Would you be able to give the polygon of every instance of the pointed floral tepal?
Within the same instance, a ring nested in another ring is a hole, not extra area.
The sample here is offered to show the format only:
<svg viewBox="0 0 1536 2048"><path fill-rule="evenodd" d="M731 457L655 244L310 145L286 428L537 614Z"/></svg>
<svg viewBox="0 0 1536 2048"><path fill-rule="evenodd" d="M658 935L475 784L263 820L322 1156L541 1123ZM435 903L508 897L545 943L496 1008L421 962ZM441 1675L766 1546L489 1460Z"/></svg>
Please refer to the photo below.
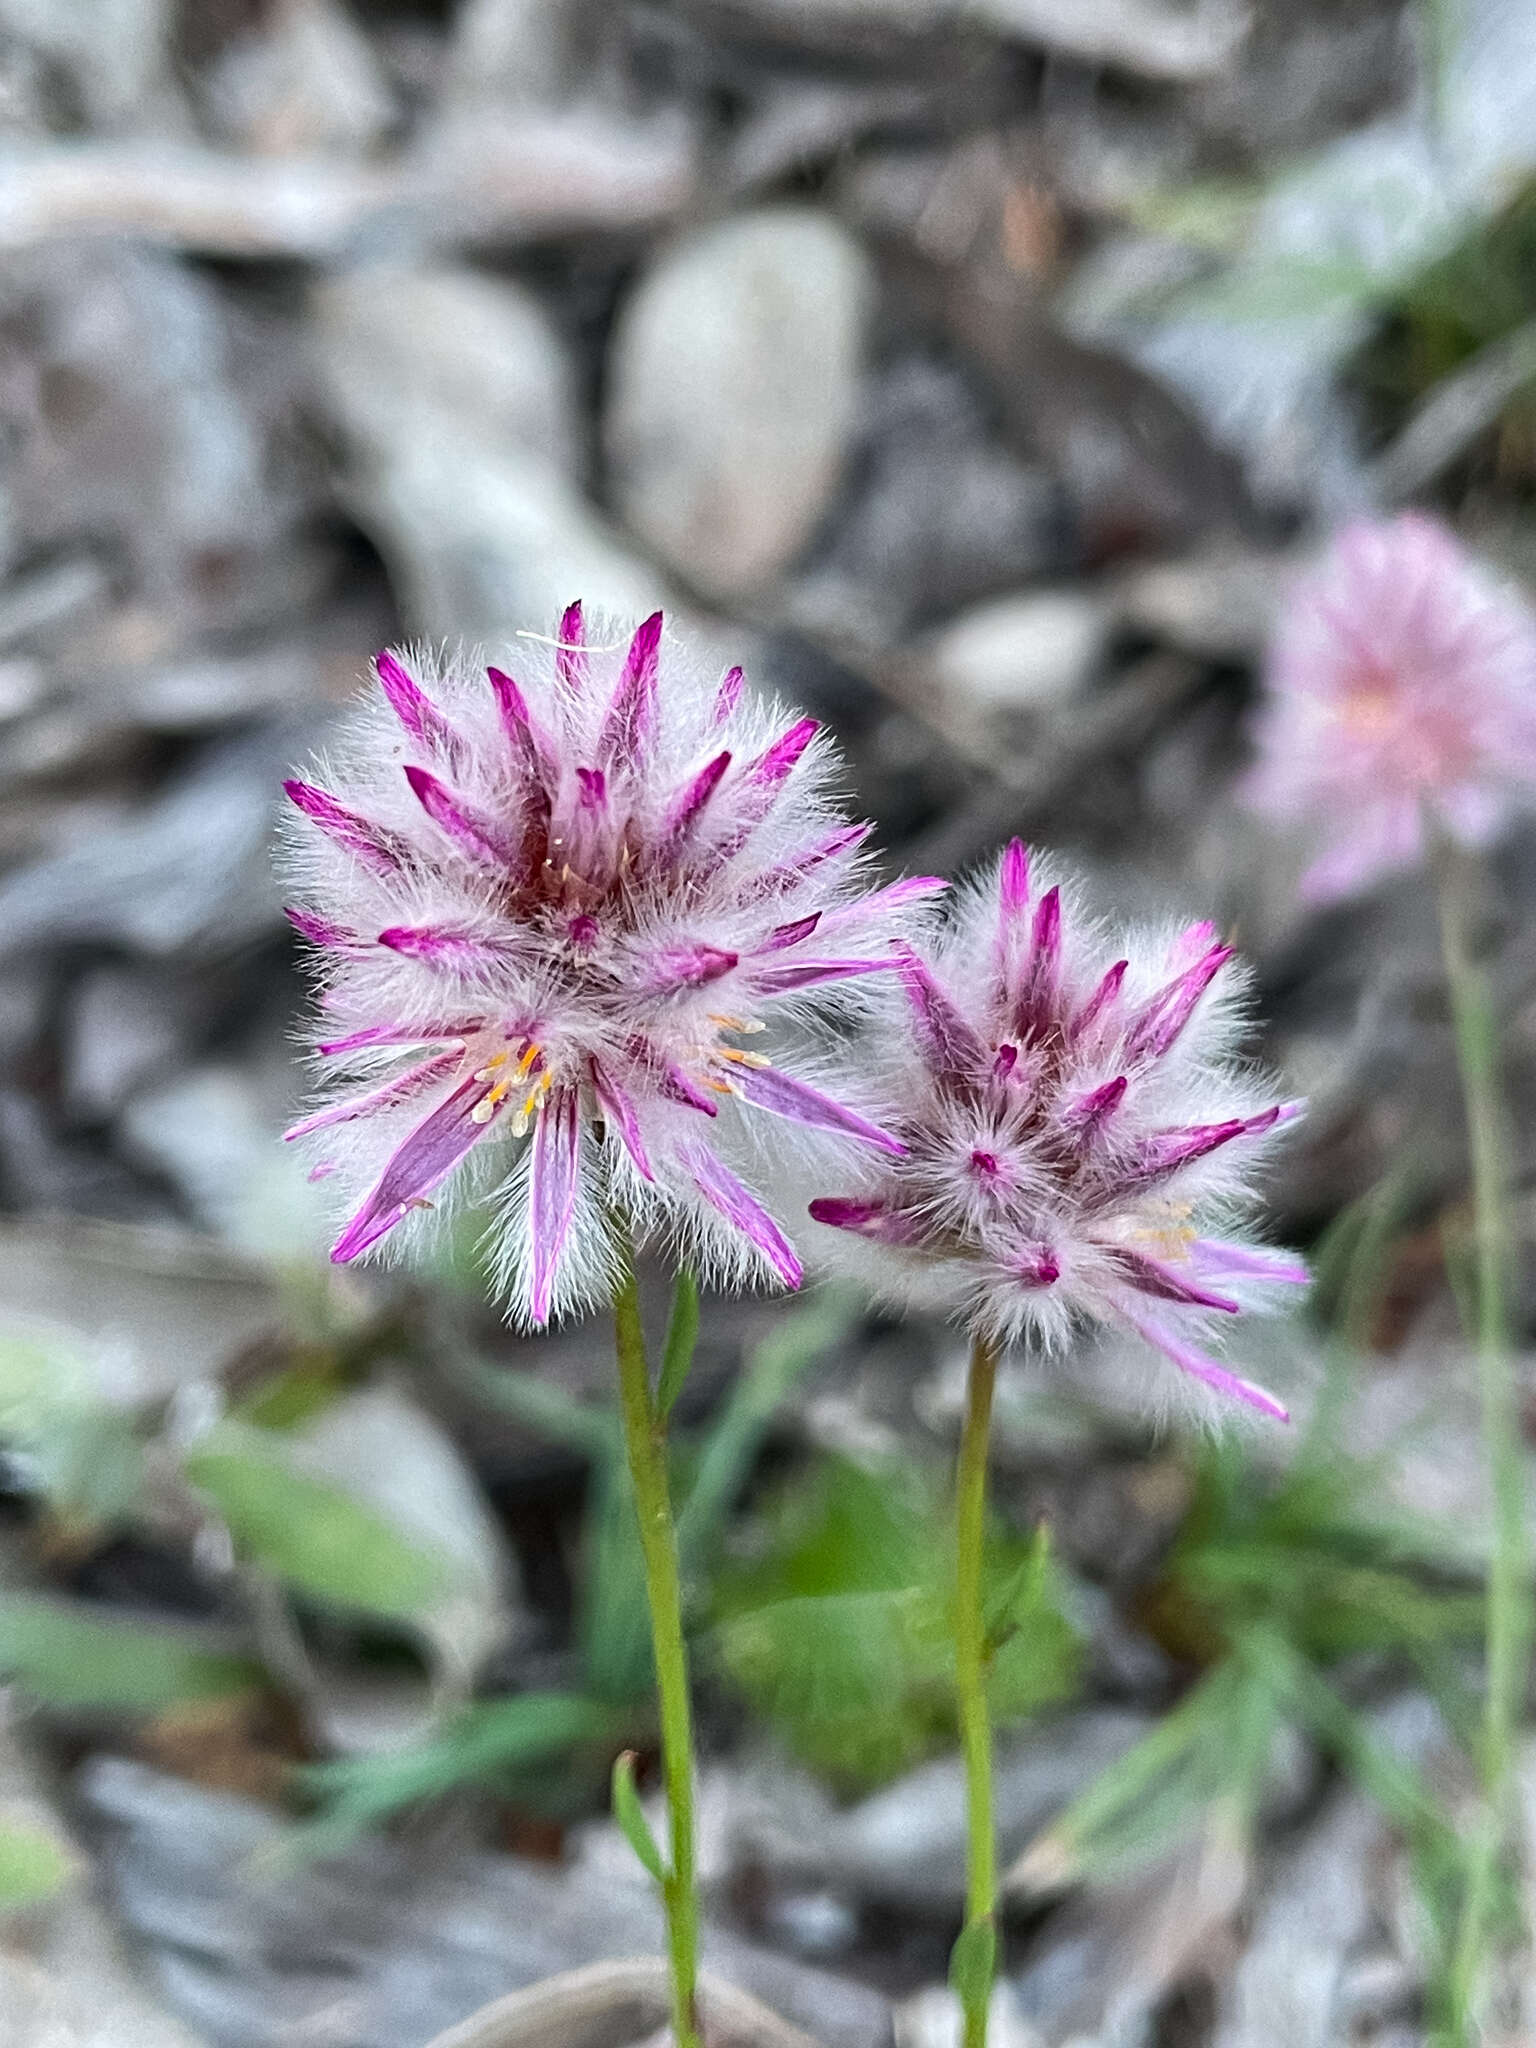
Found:
<svg viewBox="0 0 1536 2048"><path fill-rule="evenodd" d="M811 1216L828 1228L825 1253L898 1303L949 1312L991 1341L1027 1334L1059 1346L1081 1327L1114 1323L1131 1331L1193 1382L1283 1419L1275 1397L1232 1372L1205 1348L1220 1324L1308 1277L1299 1262L1225 1232L1239 1207L1259 1152L1300 1105L1259 1102L1232 1062L1240 1021L1220 984L1235 973L1232 950L1201 924L1166 944L1136 940L1106 967L1079 934L1062 893L1015 842L954 923L929 948L904 951L899 978L906 1012L881 1039L880 1077L890 1091L887 1156L868 1153L847 1191L812 1202Z"/></svg>
<svg viewBox="0 0 1536 2048"><path fill-rule="evenodd" d="M862 828L850 829L827 796L836 768L813 720L783 720L745 692L739 669L715 683L665 640L660 613L616 639L570 606L551 640L531 636L503 666L482 670L392 651L377 658L378 689L334 754L334 790L294 780L291 862L303 901L291 920L315 950L325 1024L316 1052L338 1070L333 1092L289 1134L317 1150L316 1174L351 1195L352 1208L332 1255L343 1263L400 1238L451 1195L477 1190L515 1314L531 1325L601 1297L613 1275L612 1222L674 1226L717 1273L799 1281L799 1256L753 1186L756 1119L789 1119L807 1145L891 1150L894 1143L869 1117L783 1068L757 1037L783 1008L802 1018L827 988L844 1004L893 964L892 935L933 883L909 882L870 896L862 880Z"/></svg>

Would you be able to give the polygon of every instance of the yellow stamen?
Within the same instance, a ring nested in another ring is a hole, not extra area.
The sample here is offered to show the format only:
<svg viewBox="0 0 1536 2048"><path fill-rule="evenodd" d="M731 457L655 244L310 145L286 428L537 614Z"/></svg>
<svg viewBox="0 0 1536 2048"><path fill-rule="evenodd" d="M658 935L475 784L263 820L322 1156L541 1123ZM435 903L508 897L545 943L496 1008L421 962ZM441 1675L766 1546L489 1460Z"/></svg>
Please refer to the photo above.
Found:
<svg viewBox="0 0 1536 2048"><path fill-rule="evenodd" d="M718 1048L718 1057L727 1061L754 1069L764 1069L770 1066L771 1062L766 1056L738 1048L725 1046Z"/></svg>
<svg viewBox="0 0 1536 2048"><path fill-rule="evenodd" d="M518 1070L520 1074L526 1075L540 1056L541 1048L536 1042L530 1041L518 1063Z"/></svg>

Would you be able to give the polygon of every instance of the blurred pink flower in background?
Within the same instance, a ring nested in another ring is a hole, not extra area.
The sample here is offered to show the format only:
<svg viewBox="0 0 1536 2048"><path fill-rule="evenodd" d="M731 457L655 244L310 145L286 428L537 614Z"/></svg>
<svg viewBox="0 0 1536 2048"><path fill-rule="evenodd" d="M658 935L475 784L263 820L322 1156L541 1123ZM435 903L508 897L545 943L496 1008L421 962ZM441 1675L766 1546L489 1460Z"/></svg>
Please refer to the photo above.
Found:
<svg viewBox="0 0 1536 2048"><path fill-rule="evenodd" d="M1208 1333L1245 1308L1269 1305L1277 1285L1306 1282L1305 1266L1240 1234L1254 1168L1274 1133L1300 1106L1275 1103L1233 1057L1243 1026L1241 970L1211 925L1127 936L1113 948L1015 841L930 948L904 952L901 978L906 1000L879 1052L880 1076L892 1098L884 1119L906 1148L899 1156L868 1162L846 1193L813 1201L811 1215L840 1234L826 1255L897 1305L945 1312L999 1342L1024 1334L1058 1348L1085 1324L1127 1325L1191 1380L1283 1419L1286 1410L1203 1349Z"/></svg>
<svg viewBox="0 0 1536 2048"><path fill-rule="evenodd" d="M1446 529L1425 514L1407 513L1388 521L1361 521L1341 531L1320 561L1300 577L1279 617L1267 668L1268 695L1257 724L1258 757L1244 792L1255 809L1309 831L1320 851L1302 881L1303 894L1316 901L1352 894L1387 873L1416 865L1426 852L1426 816L1460 844L1486 845L1514 810L1536 800L1536 611L1523 595L1474 559Z"/></svg>
<svg viewBox="0 0 1536 2048"><path fill-rule="evenodd" d="M861 849L868 828L850 824L828 796L837 760L812 719L789 722L745 692L740 668L713 679L663 638L660 613L603 645L572 606L553 641L523 641L517 680L497 667L380 655L378 685L335 744L324 788L293 780L289 863L306 905L288 914L315 951L321 998L313 1050L338 1081L324 1105L289 1134L317 1147L316 1177L334 1175L356 1206L331 1255L339 1263L407 1237L444 1185L487 1204L487 1241L515 1315L530 1325L603 1298L615 1277L614 1210L639 1227L681 1226L688 1254L716 1278L770 1277L797 1285L801 1263L781 1227L748 1184L767 1140L759 1113L795 1124L797 1149L816 1138L893 1148L872 1122L758 1049L770 1021L811 1018L838 991L894 964L889 940L908 906L942 885L918 879L868 893ZM466 1186L469 1155L489 1169Z"/></svg>

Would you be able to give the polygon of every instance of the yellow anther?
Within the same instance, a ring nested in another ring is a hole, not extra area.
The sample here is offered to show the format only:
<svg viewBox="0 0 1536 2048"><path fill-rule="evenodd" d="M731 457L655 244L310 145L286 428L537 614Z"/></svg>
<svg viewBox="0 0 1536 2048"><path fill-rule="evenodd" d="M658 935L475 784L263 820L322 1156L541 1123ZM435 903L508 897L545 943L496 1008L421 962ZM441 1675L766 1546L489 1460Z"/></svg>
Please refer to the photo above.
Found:
<svg viewBox="0 0 1536 2048"><path fill-rule="evenodd" d="M766 1056L735 1047L720 1047L717 1056L727 1061L754 1069L766 1069L772 1064Z"/></svg>
<svg viewBox="0 0 1536 2048"><path fill-rule="evenodd" d="M704 1085L713 1091L723 1095L731 1096L739 1094L739 1090L736 1084L727 1078L715 1076L705 1076Z"/></svg>
<svg viewBox="0 0 1536 2048"><path fill-rule="evenodd" d="M1175 1264L1188 1260L1197 1235L1196 1229L1188 1219L1193 1215L1193 1205L1187 1202L1168 1204L1165 1210L1166 1221L1145 1226L1132 1233L1136 1241L1152 1249L1156 1256Z"/></svg>
<svg viewBox="0 0 1536 2048"><path fill-rule="evenodd" d="M526 1075L540 1056L541 1048L537 1043L530 1041L518 1063L518 1070L520 1074Z"/></svg>
<svg viewBox="0 0 1536 2048"><path fill-rule="evenodd" d="M732 1015L711 1012L707 1020L719 1029L739 1033L743 1032L748 1028L743 1020Z"/></svg>

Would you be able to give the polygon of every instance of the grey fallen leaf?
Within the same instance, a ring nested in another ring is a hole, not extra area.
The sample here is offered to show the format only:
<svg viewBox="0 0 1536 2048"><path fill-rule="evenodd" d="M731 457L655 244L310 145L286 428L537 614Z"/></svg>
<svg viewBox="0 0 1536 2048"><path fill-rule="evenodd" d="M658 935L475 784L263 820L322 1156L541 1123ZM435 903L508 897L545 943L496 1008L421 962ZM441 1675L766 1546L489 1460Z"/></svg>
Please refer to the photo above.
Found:
<svg viewBox="0 0 1536 2048"><path fill-rule="evenodd" d="M200 1007L196 993L134 963L108 963L87 971L68 994L61 1031L65 1098L73 1114L92 1119L106 1118L120 1109L128 1098L186 1058L188 1028L196 1029Z"/></svg>
<svg viewBox="0 0 1536 2048"><path fill-rule="evenodd" d="M670 1993L666 1962L659 1957L600 1963L566 1973L495 2002L434 2039L429 2048L631 2048L631 2044L662 2048L673 2039L669 2025ZM699 1981L701 2024L707 2039L720 2048L817 2048L812 2038L727 1981L705 1971Z"/></svg>
<svg viewBox="0 0 1536 2048"><path fill-rule="evenodd" d="M270 864L270 837L279 779L306 744L300 733L281 727L227 743L211 751L169 790L117 825L108 825L86 843L75 844L0 879L0 925L12 950L72 942L125 946L154 957L188 950L224 956L281 928L280 900Z"/></svg>
<svg viewBox="0 0 1536 2048"><path fill-rule="evenodd" d="M42 1220L0 1220L0 1327L43 1321L66 1330L76 1350L88 1358L99 1398L124 1406L169 1397L180 1387L215 1378L231 1357L271 1330L281 1314L279 1294L267 1270L189 1232L51 1216Z"/></svg>
<svg viewBox="0 0 1536 2048"><path fill-rule="evenodd" d="M1247 1946L1221 1997L1221 2016L1214 2038L1215 2048L1271 2048L1280 2040L1290 2048L1331 2048L1336 2040L1348 1958L1370 1933L1375 1919L1370 1866L1379 1855L1386 1828L1379 1811L1356 1791L1337 1793L1272 1877L1255 1907Z"/></svg>
<svg viewBox="0 0 1536 2048"><path fill-rule="evenodd" d="M0 590L0 645L9 645L44 633L101 603L109 594L111 581L108 570L93 554L73 553L18 576Z"/></svg>
<svg viewBox="0 0 1536 2048"><path fill-rule="evenodd" d="M1252 1856L1241 1825L1229 1811L1213 1811L1204 1829L1169 1855L1133 1874L1094 1883L1067 1900L1053 1913L1016 1986L1024 2009L1051 2042L1080 2035L1120 2048L1144 2039L1156 2012L1176 1984L1218 1952L1247 1895L1252 1875Z"/></svg>
<svg viewBox="0 0 1536 2048"><path fill-rule="evenodd" d="M163 141L14 144L0 152L0 249L18 251L74 237L110 236L237 259L333 260L367 248L503 244L598 227L639 227L675 215L692 195L695 172L693 136L678 120L633 121L605 107L577 106L508 123L461 118L425 132L409 152L384 161L353 162L317 155L262 159L228 151Z"/></svg>
<svg viewBox="0 0 1536 2048"><path fill-rule="evenodd" d="M1200 657L1222 661L1251 661L1261 653L1287 584L1299 564L1295 555L1274 550L1244 549L1227 544L1210 551L1138 565L1118 580L1112 593L1119 621Z"/></svg>
<svg viewBox="0 0 1536 2048"><path fill-rule="evenodd" d="M59 615L97 602L91 583L92 558L79 553L84 536L102 558L96 576L132 569L137 601L192 613L205 602L208 565L218 559L226 582L255 574L282 532L289 511L268 452L258 393L239 386L239 328L214 284L158 251L128 242L80 240L16 255L0 269L0 317L28 341L12 353L10 374L36 410L36 426L17 435L6 465L17 528L30 555L61 551L54 587L32 585L32 604L50 600ZM0 146L0 217L18 190L14 164Z"/></svg>
<svg viewBox="0 0 1536 2048"><path fill-rule="evenodd" d="M871 274L859 246L833 218L802 207L781 206L748 213L698 231L666 251L640 281L620 313L611 350L604 437L615 502L629 525L674 570L709 597L745 596L766 586L805 544L824 512L841 472L854 422Z"/></svg>
<svg viewBox="0 0 1536 2048"><path fill-rule="evenodd" d="M965 1889L964 1778L959 1756L940 1756L851 1806L834 1808L802 1777L782 1770L761 1782L754 1806L746 1805L736 1824L740 1840L749 1842L765 1866L801 1881L815 1877L864 1900L925 1912L956 1910ZM994 1799L1000 1855L1007 1859L1147 1730L1147 1716L1127 1709L1091 1708L1037 1722L1024 1731L998 1739Z"/></svg>
<svg viewBox="0 0 1536 2048"><path fill-rule="evenodd" d="M575 54L573 33L579 15L576 0L465 0L455 18L445 69L443 96L448 108L488 103L500 112L509 105L558 101L570 81Z"/></svg>
<svg viewBox="0 0 1536 2048"><path fill-rule="evenodd" d="M663 1925L653 1894L508 1857L376 1836L319 1866L294 1862L292 1827L251 1802L175 1780L124 1759L93 1757L75 1779L116 1907L142 1944L161 1994L183 2016L243 2048L280 2048L342 2011L349 2048L419 2048L495 1999L566 1970L618 1956L657 1954ZM703 1944L711 1968L829 2048L888 2048L891 2018L885 1999L864 1985L815 1969L710 1924Z"/></svg>
<svg viewBox="0 0 1536 2048"><path fill-rule="evenodd" d="M581 434L572 364L548 314L534 294L509 281L457 266L379 262L344 271L317 284L310 302L315 321L312 342L325 398L342 432L366 455L444 431L478 430L489 448L514 448L538 455L567 478L575 475Z"/></svg>
<svg viewBox="0 0 1536 2048"><path fill-rule="evenodd" d="M378 1387L350 1395L324 1409L300 1435L308 1468L374 1509L403 1535L446 1561L451 1571L443 1597L419 1621L450 1688L465 1690L488 1655L506 1639L513 1621L516 1586L515 1565L500 1528L456 1445L423 1410L395 1389Z"/></svg>
<svg viewBox="0 0 1536 2048"><path fill-rule="evenodd" d="M1052 0L692 0L693 11L700 16L744 14L770 27L819 44L841 37L864 39L880 32L891 37L929 36L967 29L989 29L1000 35L1032 42L1086 62L1113 65L1154 79L1193 80L1217 74L1234 58L1249 29L1250 11L1236 0L1196 0L1192 6L1174 7L1157 0L1076 0L1069 7Z"/></svg>
<svg viewBox="0 0 1536 2048"><path fill-rule="evenodd" d="M505 651L518 632L548 630L575 593L595 609L638 618L671 598L665 577L629 550L588 504L572 474L576 434L570 366L538 304L513 287L447 270L369 270L324 286L317 292L314 342L323 390L346 449L343 491L389 562L408 620L416 632ZM382 321L389 337L381 350L377 332Z"/></svg>
<svg viewBox="0 0 1536 2048"><path fill-rule="evenodd" d="M173 14L172 0L102 0L86 10L53 4L53 0L0 0L0 31L26 46L64 74L90 128L97 132L183 132L191 126L173 82L170 63Z"/></svg>
<svg viewBox="0 0 1536 2048"><path fill-rule="evenodd" d="M338 0L278 0L253 32L231 41L219 54L204 80L204 100L222 137L263 156L312 151L359 156L383 137L395 115L394 100L371 43Z"/></svg>
<svg viewBox="0 0 1536 2048"><path fill-rule="evenodd" d="M89 1886L75 1883L0 1932L0 2030L6 2048L148 2048L205 2048L203 2041L153 2000L124 1954L120 1938ZM47 1796L44 1779L4 1720L0 1720L0 1809L27 1814L54 1835L70 1858L83 1867L83 1858Z"/></svg>
<svg viewBox="0 0 1536 2048"><path fill-rule="evenodd" d="M198 1222L231 1248L272 1264L307 1270L324 1266L331 1211L319 1187L308 1181L303 1162L280 1143L284 1105L261 1073L230 1062L186 1067L164 1082L133 1097L118 1119L118 1138L126 1154L175 1183Z"/></svg>

